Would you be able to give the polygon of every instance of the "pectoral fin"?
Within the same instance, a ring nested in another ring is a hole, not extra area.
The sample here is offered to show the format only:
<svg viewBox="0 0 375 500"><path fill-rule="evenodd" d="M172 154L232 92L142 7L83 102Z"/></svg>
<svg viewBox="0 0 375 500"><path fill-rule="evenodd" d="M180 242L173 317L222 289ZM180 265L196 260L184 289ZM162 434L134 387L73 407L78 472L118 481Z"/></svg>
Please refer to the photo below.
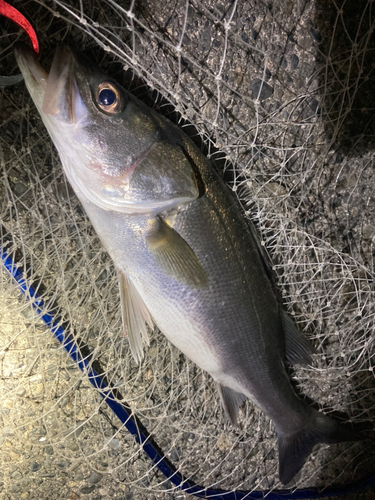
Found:
<svg viewBox="0 0 375 500"><path fill-rule="evenodd" d="M122 318L125 334L128 338L132 354L137 364L141 362L144 356L143 347L143 341L149 346L149 339L147 331L146 323L153 329L153 322L150 314L143 300L139 294L132 280L121 271L117 270L119 284Z"/></svg>
<svg viewBox="0 0 375 500"><path fill-rule="evenodd" d="M177 232L161 219L157 218L154 222L152 227L146 235L146 241L150 252L167 275L174 277L176 280L188 285L199 287L203 287L207 285L207 276L202 266L194 252L187 243Z"/></svg>

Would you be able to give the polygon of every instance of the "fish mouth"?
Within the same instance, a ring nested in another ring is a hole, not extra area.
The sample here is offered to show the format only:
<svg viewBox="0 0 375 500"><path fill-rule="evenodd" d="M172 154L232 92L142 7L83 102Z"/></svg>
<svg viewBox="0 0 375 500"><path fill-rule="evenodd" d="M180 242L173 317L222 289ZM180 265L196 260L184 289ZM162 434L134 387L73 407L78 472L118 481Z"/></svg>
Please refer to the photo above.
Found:
<svg viewBox="0 0 375 500"><path fill-rule="evenodd" d="M86 116L86 109L81 98L74 75L74 71L76 67L76 60L72 51L66 46L57 46L49 74L44 70L40 64L35 53L27 45L21 44L17 44L14 50L16 59L30 94L36 105L41 116L48 115L53 117L62 122L69 124L77 124L82 118Z"/></svg>
<svg viewBox="0 0 375 500"><path fill-rule="evenodd" d="M48 74L41 66L36 55L33 50L24 44L16 44L14 47L14 51L17 62L23 76L28 89L39 111L41 111L46 88L47 84Z"/></svg>

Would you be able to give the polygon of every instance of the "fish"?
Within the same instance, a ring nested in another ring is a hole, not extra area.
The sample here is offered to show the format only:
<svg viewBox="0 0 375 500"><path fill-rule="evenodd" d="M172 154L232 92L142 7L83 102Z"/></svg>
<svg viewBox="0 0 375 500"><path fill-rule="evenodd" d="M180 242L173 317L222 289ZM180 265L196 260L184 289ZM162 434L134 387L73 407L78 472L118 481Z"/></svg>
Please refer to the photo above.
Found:
<svg viewBox="0 0 375 500"><path fill-rule="evenodd" d="M76 55L68 46L57 47L49 74L44 70L32 50L20 44L15 49L16 58L31 97L59 154L65 175L80 201L103 245L113 261L118 277L123 325L134 360L139 364L144 356L144 344L149 344L147 325L152 329L156 326L188 358L211 375L217 386L222 405L231 423L236 426L240 407L247 397L273 421L278 441L279 480L287 485L301 469L316 444L358 440L358 433L313 408L297 395L288 376L288 365L311 362L312 347L282 308L254 227L246 220L236 197L201 151L175 124L148 107L93 64Z"/></svg>

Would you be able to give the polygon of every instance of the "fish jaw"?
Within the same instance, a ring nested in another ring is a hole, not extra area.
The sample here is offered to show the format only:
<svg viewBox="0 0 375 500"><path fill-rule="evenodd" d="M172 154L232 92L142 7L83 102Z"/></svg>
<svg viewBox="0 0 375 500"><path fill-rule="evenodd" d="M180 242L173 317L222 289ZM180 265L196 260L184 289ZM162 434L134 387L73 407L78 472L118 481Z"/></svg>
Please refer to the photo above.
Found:
<svg viewBox="0 0 375 500"><path fill-rule="evenodd" d="M75 64L76 62L73 54L66 46L59 46L56 50L50 71L48 77L46 89L43 101L43 113L55 118L60 122L68 124L74 124L77 128L87 117L87 110L80 95L74 75Z"/></svg>
<svg viewBox="0 0 375 500"><path fill-rule="evenodd" d="M48 74L41 66L35 53L28 47L22 44L15 44L14 51L17 62L23 76L29 92L40 114L41 113L45 92L47 84Z"/></svg>
<svg viewBox="0 0 375 500"><path fill-rule="evenodd" d="M84 139L82 132L87 115L84 111L82 100L75 93L75 101L71 96L69 81L72 85L72 57L63 72L55 54L50 74L43 69L33 51L25 45L20 44L14 48L16 59L23 76L28 90L36 106L45 126L57 149L65 172L71 185L82 202L87 196L87 192L80 178L87 169L86 165L90 160L84 153L82 146ZM72 108L73 102L78 103L77 112ZM66 53L64 59L66 64L68 58ZM57 56L62 53L58 49ZM83 174L77 176L77 171Z"/></svg>

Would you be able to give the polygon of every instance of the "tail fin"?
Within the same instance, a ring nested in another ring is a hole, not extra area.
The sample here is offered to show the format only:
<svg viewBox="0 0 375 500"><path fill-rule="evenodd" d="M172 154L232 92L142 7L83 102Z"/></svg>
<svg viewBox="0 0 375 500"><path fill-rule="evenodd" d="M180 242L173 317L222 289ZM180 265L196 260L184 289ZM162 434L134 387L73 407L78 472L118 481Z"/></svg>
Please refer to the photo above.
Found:
<svg viewBox="0 0 375 500"><path fill-rule="evenodd" d="M314 412L314 419L310 424L294 434L286 435L278 432L279 472L279 479L284 484L288 484L303 466L307 458L316 444L321 443L335 443L349 441L360 441L367 438L365 434L344 425L340 424L323 414L318 412Z"/></svg>

